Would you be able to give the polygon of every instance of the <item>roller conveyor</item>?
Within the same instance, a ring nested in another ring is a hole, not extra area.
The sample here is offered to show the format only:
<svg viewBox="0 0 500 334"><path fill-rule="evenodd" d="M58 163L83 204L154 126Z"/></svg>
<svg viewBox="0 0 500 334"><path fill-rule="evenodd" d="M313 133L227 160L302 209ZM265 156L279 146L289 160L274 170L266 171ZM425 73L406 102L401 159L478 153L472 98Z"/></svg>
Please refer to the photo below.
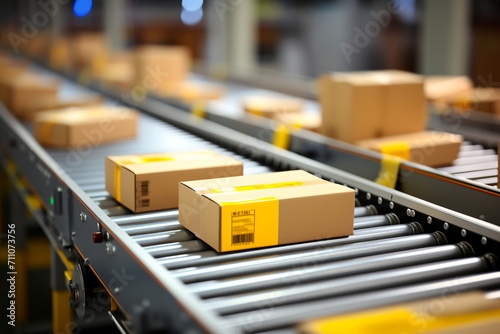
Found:
<svg viewBox="0 0 500 334"><path fill-rule="evenodd" d="M264 143L255 143L248 137L200 120L190 123L189 117L161 104L154 103L139 106L159 118L141 114L139 136L135 139L92 148L91 152L78 158L77 151L70 151L40 148L29 135L29 125L22 127L4 111L0 111L3 160L4 166L13 161L17 167L16 175L26 177L31 183L30 187L40 198L44 208L40 224L59 241L53 246L63 249L79 263L88 275L95 275L119 307L112 314L124 331L143 333L161 328L173 331L228 333L233 332L256 332L279 329L294 332L301 321L334 314L438 296L449 291L458 292L472 290L500 289L500 275L497 259L500 240L500 228L380 186L314 161L272 147ZM329 239L229 253L217 253L178 223L178 210L133 214L108 195L104 187L104 158L109 155L116 155L208 149L243 160L245 174L256 174L285 169L302 168L322 177L355 188L359 205L355 208L354 235L344 238ZM47 181L36 183L39 176L26 166L41 163L53 176ZM93 243L91 236L96 230L104 233L104 243ZM51 206L49 199L59 196L68 207ZM175 119L170 125L160 118L172 111ZM13 146L7 145L14 139L19 143ZM35 155L34 161L29 161L30 152Z"/></svg>

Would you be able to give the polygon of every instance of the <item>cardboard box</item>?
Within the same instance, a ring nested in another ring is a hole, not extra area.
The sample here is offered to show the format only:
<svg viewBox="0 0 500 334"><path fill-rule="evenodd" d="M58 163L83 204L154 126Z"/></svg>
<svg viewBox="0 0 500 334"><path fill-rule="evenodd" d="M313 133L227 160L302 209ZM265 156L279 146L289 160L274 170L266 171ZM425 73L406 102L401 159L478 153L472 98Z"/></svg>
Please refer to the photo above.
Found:
<svg viewBox="0 0 500 334"><path fill-rule="evenodd" d="M59 82L54 80L47 80L34 74L25 74L13 79L7 79L5 78L0 80L0 96L3 102L10 111L16 116L23 119L31 120L36 112L41 110L53 108L57 105L58 97Z"/></svg>
<svg viewBox="0 0 500 334"><path fill-rule="evenodd" d="M178 46L145 45L137 48L135 54L135 84L143 87L148 91L161 91L176 90L176 87L186 80L190 70L191 62L189 51L186 47Z"/></svg>
<svg viewBox="0 0 500 334"><path fill-rule="evenodd" d="M179 219L180 223L216 250L221 252L269 246L353 235L354 190L323 180L304 171L299 170L256 175L185 182L179 184Z"/></svg>
<svg viewBox="0 0 500 334"><path fill-rule="evenodd" d="M433 167L445 166L450 164L453 160L457 159L463 139L460 135L441 132L429 131L414 133L403 135L378 138L368 140L358 141L356 144L361 147L386 154L395 155L407 160Z"/></svg>
<svg viewBox="0 0 500 334"><path fill-rule="evenodd" d="M243 100L243 109L247 112L256 115L278 120L281 118L291 115L296 115L301 113L303 108L303 104L300 100L292 98L265 96L256 96L252 97L248 97Z"/></svg>
<svg viewBox="0 0 500 334"><path fill-rule="evenodd" d="M500 89L491 87L478 87L473 90L463 93L458 96L449 97L446 101L455 108L466 111L474 110L489 113L495 114L500 116Z"/></svg>
<svg viewBox="0 0 500 334"><path fill-rule="evenodd" d="M107 157L105 164L106 176L106 189L115 199L134 212L141 212L176 208L178 204L178 182L226 176L243 175L243 165L241 161L209 151L196 151L194 152L177 152Z"/></svg>
<svg viewBox="0 0 500 334"><path fill-rule="evenodd" d="M107 48L108 42L105 35L101 33L89 32L82 32L70 38L72 42L70 47L71 57L74 62L74 66L78 69L92 68L92 63L96 58L107 54Z"/></svg>
<svg viewBox="0 0 500 334"><path fill-rule="evenodd" d="M88 149L88 147L96 146L113 141L135 137L137 133L137 123L138 115L136 111L132 109L122 107L100 106L95 106L91 107L79 107L40 112L35 116L33 129L35 138L43 145L55 147L76 148L81 148Z"/></svg>
<svg viewBox="0 0 500 334"><path fill-rule="evenodd" d="M321 133L327 136L344 141L353 143L357 141L372 138L424 131L427 123L426 101L424 95L423 78L419 75L403 71L387 70L385 71L350 72L323 75L319 80L319 99L321 104L323 120L321 129Z"/></svg>
<svg viewBox="0 0 500 334"><path fill-rule="evenodd" d="M454 334L486 333L497 334L500 323L500 299L487 299L485 292L477 291L455 293L452 298L446 299L442 296L401 304L376 308L371 310L364 310L304 321L297 326L297 332L304 334L313 334L336 333L340 334L363 333L403 333Z"/></svg>
<svg viewBox="0 0 500 334"><path fill-rule="evenodd" d="M427 76L424 80L424 84L425 94L426 98L431 101L438 101L452 97L459 96L472 90L473 86L472 80L466 76Z"/></svg>

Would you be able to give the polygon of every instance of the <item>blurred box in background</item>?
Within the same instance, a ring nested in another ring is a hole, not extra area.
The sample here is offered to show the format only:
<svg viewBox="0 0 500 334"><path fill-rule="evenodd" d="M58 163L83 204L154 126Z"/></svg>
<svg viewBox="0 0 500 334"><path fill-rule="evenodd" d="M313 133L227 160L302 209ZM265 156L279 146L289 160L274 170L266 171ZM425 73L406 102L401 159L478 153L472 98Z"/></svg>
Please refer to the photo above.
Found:
<svg viewBox="0 0 500 334"><path fill-rule="evenodd" d="M473 90L473 85L472 81L469 77L465 76L427 76L424 80L424 85L426 98L431 101L440 101L454 97L458 97Z"/></svg>
<svg viewBox="0 0 500 334"><path fill-rule="evenodd" d="M0 78L0 98L9 110L17 117L27 120L31 120L36 112L42 110L56 107L58 100L58 96L59 82L55 80L47 80L37 75L25 73L19 76L13 77L6 77Z"/></svg>
<svg viewBox="0 0 500 334"><path fill-rule="evenodd" d="M323 119L321 133L330 137L351 143L365 139L423 131L427 122L427 115L422 76L408 72L392 70L371 71L335 73L323 75L319 80L319 98L321 105Z"/></svg>
<svg viewBox="0 0 500 334"><path fill-rule="evenodd" d="M255 115L278 120L292 115L296 115L301 113L303 109L303 102L299 99L283 97L263 96L253 96L243 99L243 109L247 112Z"/></svg>
<svg viewBox="0 0 500 334"><path fill-rule="evenodd" d="M135 84L143 87L148 91L177 92L181 83L187 79L191 65L191 61L189 51L186 47L177 46L144 45L137 47L135 54Z"/></svg>
<svg viewBox="0 0 500 334"><path fill-rule="evenodd" d="M462 136L448 133L431 131L424 131L426 132L413 133L402 135L385 137L360 141L356 143L358 146L385 154L394 155L414 162L433 167L449 165L452 161L458 158L458 154L463 140Z"/></svg>
<svg viewBox="0 0 500 334"><path fill-rule="evenodd" d="M42 145L65 148L79 148L83 147L86 149L113 141L136 137L137 131L137 126L138 116L137 112L133 109L121 107L99 106L85 107L62 109L40 112L35 116L33 130L35 137Z"/></svg>

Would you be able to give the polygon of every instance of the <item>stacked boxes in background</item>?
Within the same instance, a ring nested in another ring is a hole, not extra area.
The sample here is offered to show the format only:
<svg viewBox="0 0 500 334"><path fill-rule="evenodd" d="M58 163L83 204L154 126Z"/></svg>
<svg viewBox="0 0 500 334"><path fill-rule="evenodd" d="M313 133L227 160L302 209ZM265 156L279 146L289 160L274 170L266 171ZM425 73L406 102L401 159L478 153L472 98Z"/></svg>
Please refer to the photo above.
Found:
<svg viewBox="0 0 500 334"><path fill-rule="evenodd" d="M177 208L178 204L178 183L185 181L219 177L238 176L243 174L243 165L241 161L209 151L196 151L194 152L178 152L107 157L105 164L106 178L106 190L119 202L134 212L143 212L156 210Z"/></svg>
<svg viewBox="0 0 500 334"><path fill-rule="evenodd" d="M432 166L445 165L457 158L462 137L444 134L439 135L435 132L425 132L427 120L427 109L424 91L424 81L422 76L407 72L392 70L378 71L335 73L322 76L319 81L320 100L323 118L321 133L329 137L356 144L369 149L406 158L419 163ZM447 96L448 92L435 93L435 97ZM463 83L459 80L465 87L467 82Z"/></svg>
<svg viewBox="0 0 500 334"><path fill-rule="evenodd" d="M144 45L138 47L135 51L135 84L142 86L148 91L162 92L164 93L177 92L180 86L187 78L191 65L191 61L189 51L186 47L177 46Z"/></svg>
<svg viewBox="0 0 500 334"><path fill-rule="evenodd" d="M43 145L48 146L66 148L77 148L101 145L113 141L135 137L137 133L137 123L138 115L136 111L132 109L121 107L99 106L92 107L80 107L40 112L35 116L33 129L35 138Z"/></svg>
<svg viewBox="0 0 500 334"><path fill-rule="evenodd" d="M423 86L423 78L419 75L401 71L388 70L380 71L335 73L322 76L319 80L319 96L322 109L323 119L321 133L329 137L352 143L360 140L422 131L426 128L427 117Z"/></svg>
<svg viewBox="0 0 500 334"><path fill-rule="evenodd" d="M304 171L288 171L266 174L182 182L179 186L179 219L180 223L216 250L221 252L277 245L337 237L343 237L353 234L354 190L323 180Z"/></svg>

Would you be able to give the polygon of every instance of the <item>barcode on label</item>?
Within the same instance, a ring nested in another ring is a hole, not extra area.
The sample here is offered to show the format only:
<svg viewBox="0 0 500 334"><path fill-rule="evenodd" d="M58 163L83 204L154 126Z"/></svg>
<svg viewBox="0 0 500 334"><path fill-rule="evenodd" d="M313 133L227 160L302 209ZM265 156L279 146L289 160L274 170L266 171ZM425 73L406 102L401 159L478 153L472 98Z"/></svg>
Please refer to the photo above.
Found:
<svg viewBox="0 0 500 334"><path fill-rule="evenodd" d="M254 233L250 234L232 235L232 242L233 246L234 244L253 243L254 241Z"/></svg>
<svg viewBox="0 0 500 334"><path fill-rule="evenodd" d="M150 200L148 199L140 199L138 202L138 206L139 208L148 207L150 206Z"/></svg>
<svg viewBox="0 0 500 334"><path fill-rule="evenodd" d="M232 245L250 244L254 244L255 228L255 209L249 210L243 210L235 211L231 212L232 227Z"/></svg>
<svg viewBox="0 0 500 334"><path fill-rule="evenodd" d="M143 196L148 196L149 194L149 181L140 181L139 190L140 195Z"/></svg>

